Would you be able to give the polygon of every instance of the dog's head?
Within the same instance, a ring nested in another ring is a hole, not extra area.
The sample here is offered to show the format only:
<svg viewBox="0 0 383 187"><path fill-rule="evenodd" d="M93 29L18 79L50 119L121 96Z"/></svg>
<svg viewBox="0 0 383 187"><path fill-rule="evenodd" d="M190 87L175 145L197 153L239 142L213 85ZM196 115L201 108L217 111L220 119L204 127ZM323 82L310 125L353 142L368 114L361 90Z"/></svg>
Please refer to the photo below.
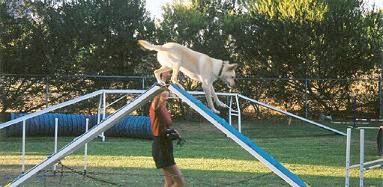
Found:
<svg viewBox="0 0 383 187"><path fill-rule="evenodd" d="M224 63L221 76L220 75L220 79L226 83L230 88L233 88L235 85L235 81L236 75L235 70L236 70L238 66L239 65L235 63L230 65L228 61L224 61Z"/></svg>

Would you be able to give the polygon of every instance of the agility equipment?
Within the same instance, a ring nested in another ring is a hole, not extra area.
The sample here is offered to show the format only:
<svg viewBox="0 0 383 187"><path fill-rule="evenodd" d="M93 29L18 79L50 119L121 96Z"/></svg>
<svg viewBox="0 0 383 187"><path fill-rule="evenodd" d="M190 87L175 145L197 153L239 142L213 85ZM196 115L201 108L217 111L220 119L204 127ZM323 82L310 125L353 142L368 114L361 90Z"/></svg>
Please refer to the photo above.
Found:
<svg viewBox="0 0 383 187"><path fill-rule="evenodd" d="M277 108L268 104L264 103L258 101L247 97L242 95L239 95L240 98L250 101L257 104L273 110L289 116L306 122L310 124L314 125L326 130L336 133L336 134L346 136L346 133L340 131L329 127L311 120L299 116L283 110Z"/></svg>
<svg viewBox="0 0 383 187"><path fill-rule="evenodd" d="M51 155L45 160L39 164L35 166L23 174L16 178L13 182L8 185L14 187L21 185L29 179L40 171L48 167L53 165L59 161L66 156L70 154L83 146L95 138L101 133L105 131L110 128L117 123L125 116L129 114L144 104L150 99L162 91L162 88L158 86L153 86L153 87L126 105L115 113L111 115L105 119L99 124L80 136L75 139L60 150L58 152Z"/></svg>
<svg viewBox="0 0 383 187"><path fill-rule="evenodd" d="M345 179L345 187L349 187L350 185L350 172L352 168L359 168L359 186L364 186L364 173L368 170L376 168L383 168L383 158L366 162L365 161L365 130L371 129L375 129L379 130L383 129L383 126L379 127L361 127L355 128L360 131L360 137L359 135L360 140L359 145L360 143L359 159L360 159L358 164L351 165L351 132L352 128L347 128L347 132L346 153L346 158Z"/></svg>
<svg viewBox="0 0 383 187"><path fill-rule="evenodd" d="M290 171L277 161L265 151L255 144L247 137L240 133L239 131L229 124L222 118L212 111L200 101L176 85L173 84L169 86L169 90L180 98L191 107L199 113L205 118L238 144L265 165L276 174L292 186L299 186L301 187L306 186L305 182L299 177Z"/></svg>
<svg viewBox="0 0 383 187"><path fill-rule="evenodd" d="M27 120L26 121L26 126L28 127L26 130L26 136L50 136L54 134L55 129L54 127L55 123L55 119L57 119L59 124L58 127L59 127L58 134L60 136L79 136L85 132L85 125L86 119L89 119L89 128L91 128L97 124L98 115L71 114L57 113L46 113ZM105 135L109 137L123 137L136 138L151 139L152 135L149 117L145 116L125 116L121 121L105 132ZM5 135L10 137L15 136L19 137L22 136L22 121L13 125L9 126L5 128ZM24 116L29 114L27 113L10 113L11 121Z"/></svg>

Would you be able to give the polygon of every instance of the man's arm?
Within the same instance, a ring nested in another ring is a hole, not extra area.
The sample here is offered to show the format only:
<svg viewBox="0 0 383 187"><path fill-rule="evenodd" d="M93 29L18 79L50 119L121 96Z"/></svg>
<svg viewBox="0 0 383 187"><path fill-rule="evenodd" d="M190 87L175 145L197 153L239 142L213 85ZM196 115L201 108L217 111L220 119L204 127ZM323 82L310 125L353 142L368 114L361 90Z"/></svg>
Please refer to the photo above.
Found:
<svg viewBox="0 0 383 187"><path fill-rule="evenodd" d="M165 124L167 125L165 126L171 126L172 124L171 114L169 112L166 107L161 107L160 115L161 117L161 122Z"/></svg>

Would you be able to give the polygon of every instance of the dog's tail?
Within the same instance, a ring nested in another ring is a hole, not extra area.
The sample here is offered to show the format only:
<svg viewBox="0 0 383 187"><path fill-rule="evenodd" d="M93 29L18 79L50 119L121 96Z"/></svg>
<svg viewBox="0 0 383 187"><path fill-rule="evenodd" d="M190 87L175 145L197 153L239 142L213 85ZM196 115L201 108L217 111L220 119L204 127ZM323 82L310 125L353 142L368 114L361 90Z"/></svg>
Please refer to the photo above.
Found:
<svg viewBox="0 0 383 187"><path fill-rule="evenodd" d="M140 45L145 48L151 50L159 51L163 51L167 50L167 49L159 45L154 45L144 40L138 40L139 45Z"/></svg>

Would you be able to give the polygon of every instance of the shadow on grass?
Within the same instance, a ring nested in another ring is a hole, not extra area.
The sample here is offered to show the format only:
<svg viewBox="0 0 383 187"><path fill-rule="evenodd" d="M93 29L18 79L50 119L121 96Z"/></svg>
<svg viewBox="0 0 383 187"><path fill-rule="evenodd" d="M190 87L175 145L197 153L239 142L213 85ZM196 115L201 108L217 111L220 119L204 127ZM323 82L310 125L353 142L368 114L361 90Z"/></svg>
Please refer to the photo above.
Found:
<svg viewBox="0 0 383 187"><path fill-rule="evenodd" d="M33 177L27 182L25 186L136 186L134 187L158 186L162 186L162 173L158 170L154 168L137 168L133 167L123 168L92 167L87 169L87 175L83 175L83 168L79 167L70 167L70 169L58 167L57 173L55 173L51 170L44 171ZM272 172L232 172L212 170L214 171L183 169L181 169L187 182L187 186L242 186L240 187L255 186L289 186L289 185ZM322 187L335 186L344 186L344 177L309 175L301 175L302 179L310 186ZM365 186L383 186L383 181L379 178L369 178L365 180ZM359 182L357 176L350 179L350 186L358 186ZM0 185L10 181L10 178L6 181L3 181Z"/></svg>

